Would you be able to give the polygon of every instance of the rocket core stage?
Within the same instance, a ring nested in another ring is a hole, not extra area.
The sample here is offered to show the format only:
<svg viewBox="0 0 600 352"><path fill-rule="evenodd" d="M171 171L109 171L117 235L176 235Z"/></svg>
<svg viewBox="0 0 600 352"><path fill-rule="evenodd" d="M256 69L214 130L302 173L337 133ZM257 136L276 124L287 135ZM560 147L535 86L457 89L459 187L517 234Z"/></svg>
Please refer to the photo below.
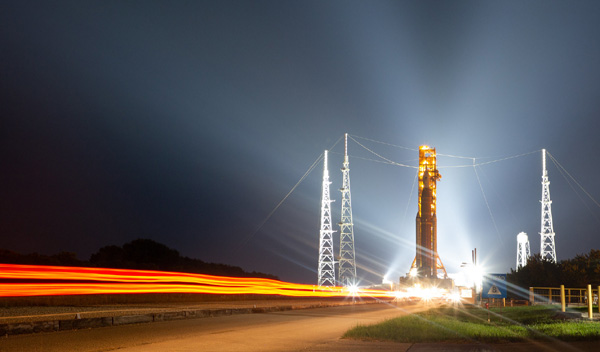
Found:
<svg viewBox="0 0 600 352"><path fill-rule="evenodd" d="M427 146L421 146L419 149L419 187L418 210L416 218L416 255L411 267L410 275L425 278L447 278L447 273L438 255L437 248L436 183L441 177L437 169L435 148L431 148ZM438 272L443 275L439 277Z"/></svg>

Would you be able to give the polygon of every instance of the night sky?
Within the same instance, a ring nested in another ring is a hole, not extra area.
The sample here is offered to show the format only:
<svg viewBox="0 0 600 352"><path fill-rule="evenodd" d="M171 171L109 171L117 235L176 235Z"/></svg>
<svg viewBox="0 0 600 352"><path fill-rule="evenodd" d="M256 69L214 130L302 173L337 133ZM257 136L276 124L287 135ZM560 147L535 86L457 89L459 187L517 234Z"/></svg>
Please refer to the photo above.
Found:
<svg viewBox="0 0 600 352"><path fill-rule="evenodd" d="M599 164L600 92L600 1L213 1L3 1L0 5L0 247L23 253L53 254L69 250L85 260L100 247L146 237L165 244L186 256L278 275L282 280L314 284L317 280L322 163L315 167L265 223L266 218L324 151L329 148L334 223L339 222L343 142L336 143L345 132L374 152L394 162L417 166L418 145L429 144L440 154L465 157L438 156L442 179L438 184L438 251L449 272L455 272L477 247L480 261L490 272L507 272L516 265L516 235L523 230L529 235L533 254L540 251L541 148L546 148L594 201L549 159L548 165L558 260L600 248ZM413 187L416 169L389 164L351 139L349 143L351 185L358 273L364 282L380 282L385 273L393 280L407 272L414 257L416 194ZM530 153L475 168L469 165Z"/></svg>

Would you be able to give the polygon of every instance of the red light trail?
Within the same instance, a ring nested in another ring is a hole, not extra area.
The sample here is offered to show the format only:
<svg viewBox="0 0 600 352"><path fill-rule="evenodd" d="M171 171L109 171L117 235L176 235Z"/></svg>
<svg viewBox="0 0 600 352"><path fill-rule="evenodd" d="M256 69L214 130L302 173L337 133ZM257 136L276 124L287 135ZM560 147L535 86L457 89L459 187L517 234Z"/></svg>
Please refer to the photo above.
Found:
<svg viewBox="0 0 600 352"><path fill-rule="evenodd" d="M342 287L323 289L310 285L291 283L270 279L229 277L200 274L124 269L49 266L6 264L0 264L0 297L39 296L97 294L168 293L225 294L257 294L302 297L343 297L348 296L390 298L394 296L391 291L376 290L350 289Z"/></svg>

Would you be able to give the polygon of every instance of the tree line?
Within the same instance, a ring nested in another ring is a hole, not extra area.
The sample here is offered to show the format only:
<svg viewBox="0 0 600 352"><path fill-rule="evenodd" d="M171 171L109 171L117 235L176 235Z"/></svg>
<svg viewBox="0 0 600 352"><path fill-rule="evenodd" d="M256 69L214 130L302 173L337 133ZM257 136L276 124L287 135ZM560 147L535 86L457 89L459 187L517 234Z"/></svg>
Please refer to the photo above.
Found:
<svg viewBox="0 0 600 352"><path fill-rule="evenodd" d="M569 288L585 288L589 284L596 288L600 283L600 250L593 249L587 254L582 254L578 255L573 258L560 261L555 263L542 258L540 254L536 254L529 257L526 266L511 271L507 276L507 283L526 289L529 287L558 287L562 285Z"/></svg>
<svg viewBox="0 0 600 352"><path fill-rule="evenodd" d="M43 265L72 266L95 267L132 269L170 271L213 275L241 277L256 277L278 279L276 276L255 271L247 272L237 266L215 263L208 263L198 259L181 256L179 252L164 245L149 239L137 239L122 246L111 245L100 248L96 253L92 254L88 261L78 259L76 253L70 252L63 252L53 255L44 255L36 253L26 254L21 254L8 250L0 249L0 263Z"/></svg>

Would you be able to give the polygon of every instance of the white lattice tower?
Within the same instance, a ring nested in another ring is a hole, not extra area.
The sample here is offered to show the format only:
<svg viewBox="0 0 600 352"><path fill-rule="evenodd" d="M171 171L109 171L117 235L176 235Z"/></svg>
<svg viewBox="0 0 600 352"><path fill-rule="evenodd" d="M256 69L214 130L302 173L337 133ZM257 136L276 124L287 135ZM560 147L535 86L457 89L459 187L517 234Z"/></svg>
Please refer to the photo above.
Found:
<svg viewBox="0 0 600 352"><path fill-rule="evenodd" d="M345 135L345 149L343 166L342 170L342 187L340 190L342 194L341 210L340 235L340 241L339 272L338 277L341 285L348 286L357 285L356 274L355 251L354 243L353 224L351 202L350 182L349 171L349 162L347 150L347 132Z"/></svg>
<svg viewBox="0 0 600 352"><path fill-rule="evenodd" d="M517 257L516 268L517 272L521 267L524 267L527 263L528 259L530 255L530 246L527 234L524 232L520 232L517 236Z"/></svg>
<svg viewBox="0 0 600 352"><path fill-rule="evenodd" d="M556 263L557 263L555 245L555 234L553 229L553 225L551 207L551 203L548 176L546 166L546 150L542 149L543 159L542 191L541 208L541 248L540 252L541 258Z"/></svg>
<svg viewBox="0 0 600 352"><path fill-rule="evenodd" d="M327 287L335 287L335 267L333 243L333 234L331 216L331 204L329 186L332 183L329 181L328 164L328 153L326 149L324 153L324 167L322 188L320 234L319 256L318 267L318 286Z"/></svg>

